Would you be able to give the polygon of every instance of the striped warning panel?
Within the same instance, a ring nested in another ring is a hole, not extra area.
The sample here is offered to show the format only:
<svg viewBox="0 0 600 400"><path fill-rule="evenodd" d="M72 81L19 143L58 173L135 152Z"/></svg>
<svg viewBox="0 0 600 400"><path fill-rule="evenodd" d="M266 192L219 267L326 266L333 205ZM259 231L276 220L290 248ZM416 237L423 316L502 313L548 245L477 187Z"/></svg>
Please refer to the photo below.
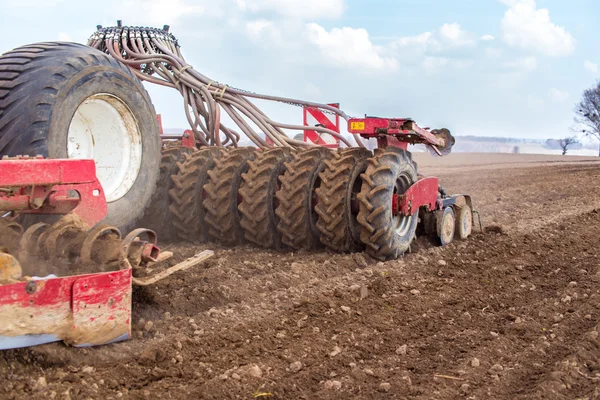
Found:
<svg viewBox="0 0 600 400"><path fill-rule="evenodd" d="M340 132L339 115L335 114L325 113L319 109L310 107L303 107L304 125L308 127L321 126L339 133ZM322 133L310 129L304 130L304 141L331 148L337 148L339 145L339 139L327 133ZM334 108L339 108L339 103L328 104Z"/></svg>

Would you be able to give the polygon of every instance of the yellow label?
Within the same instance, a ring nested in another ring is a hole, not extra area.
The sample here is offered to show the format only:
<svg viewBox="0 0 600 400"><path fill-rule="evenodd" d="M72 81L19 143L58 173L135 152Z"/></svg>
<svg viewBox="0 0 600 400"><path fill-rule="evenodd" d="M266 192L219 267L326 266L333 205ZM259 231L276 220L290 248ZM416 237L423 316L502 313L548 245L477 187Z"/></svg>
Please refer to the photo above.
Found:
<svg viewBox="0 0 600 400"><path fill-rule="evenodd" d="M350 126L350 130L363 130L365 129L365 125L364 121L360 121L362 122L351 122Z"/></svg>

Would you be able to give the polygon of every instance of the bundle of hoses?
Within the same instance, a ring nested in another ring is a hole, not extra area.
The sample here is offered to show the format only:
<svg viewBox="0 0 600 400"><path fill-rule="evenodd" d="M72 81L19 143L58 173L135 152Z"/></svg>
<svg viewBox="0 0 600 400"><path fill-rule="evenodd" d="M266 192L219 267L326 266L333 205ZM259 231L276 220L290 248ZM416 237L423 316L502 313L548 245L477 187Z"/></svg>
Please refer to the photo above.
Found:
<svg viewBox="0 0 600 400"><path fill-rule="evenodd" d="M226 146L237 146L241 135L233 129L225 126L221 123L221 108L230 117L243 133L258 147L262 148L275 146L284 147L310 146L311 144L289 138L284 129L301 131L307 128L303 125L287 124L274 121L251 102L250 98L280 102L298 106L315 108L338 115L347 121L349 117L342 111L328 105L281 97L259 94L237 89L210 79L197 71L183 59L177 39L168 31L170 27L166 26L162 29L143 27L124 27L118 20L118 26L105 28L98 26L96 32L90 37L88 45L108 54L129 67L136 76L141 80L177 89L183 96L186 116L197 140L203 145ZM338 138L348 147L352 147L348 140L333 130L320 126L311 127L311 129L322 134L326 133ZM359 135L354 135L357 145L364 147ZM257 132L252 125L262 132Z"/></svg>

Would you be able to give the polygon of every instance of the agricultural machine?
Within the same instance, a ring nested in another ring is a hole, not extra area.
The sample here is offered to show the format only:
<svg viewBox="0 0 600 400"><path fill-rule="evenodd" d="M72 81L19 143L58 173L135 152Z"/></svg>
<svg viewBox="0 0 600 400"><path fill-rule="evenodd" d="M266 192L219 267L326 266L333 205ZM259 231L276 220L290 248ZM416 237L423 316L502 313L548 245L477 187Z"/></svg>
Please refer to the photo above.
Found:
<svg viewBox="0 0 600 400"><path fill-rule="evenodd" d="M420 176L407 144L423 144L439 157L450 152L455 140L447 129L431 130L421 128L410 118L351 118L336 106L259 94L230 87L202 75L183 59L177 39L165 28L123 27L120 21L116 27L98 27L86 46L73 43L39 43L18 48L0 56L0 156L0 246L0 348L18 347L59 340L78 346L100 344L126 338L130 335L131 284L146 285L211 257L210 250L152 276L145 276L146 266L161 261L156 234L165 242L179 238L193 242L216 241L231 247L247 241L269 249L316 249L323 246L334 252L364 251L380 261L394 259L409 251L417 233L436 236L442 246L471 234L473 211L469 195L447 195L435 177ZM327 113L345 121L356 145L326 123L310 127L311 132L333 138L327 145L292 138L288 131L306 131L307 126L275 122L255 105L251 99L275 101ZM191 129L175 138L160 134L156 114L142 81L174 88L182 94L185 113ZM378 143L374 153L366 148L363 140L374 138ZM255 146L243 147L238 145L243 134ZM224 114L237 128L225 126ZM133 230L123 238L120 232Z"/></svg>

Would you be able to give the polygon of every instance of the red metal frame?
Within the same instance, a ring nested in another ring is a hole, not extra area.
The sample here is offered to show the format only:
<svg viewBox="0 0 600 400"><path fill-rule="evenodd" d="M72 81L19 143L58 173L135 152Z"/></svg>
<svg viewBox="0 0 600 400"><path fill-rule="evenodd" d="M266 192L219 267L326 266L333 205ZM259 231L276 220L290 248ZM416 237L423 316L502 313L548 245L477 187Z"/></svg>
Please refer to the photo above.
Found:
<svg viewBox="0 0 600 400"><path fill-rule="evenodd" d="M308 120L308 114L310 114L321 124L329 129L340 133L340 128L339 115L335 114L335 125L330 121L320 109L312 107L303 107L303 125L309 127ZM338 148L340 140L337 137L334 144L325 143L318 132L308 129L304 131L304 142L311 142L324 147L333 148ZM332 103L328 106L339 108L339 103Z"/></svg>
<svg viewBox="0 0 600 400"><path fill-rule="evenodd" d="M29 214L58 214L63 215L73 211L90 226L95 225L103 219L107 212L107 205L103 189L96 176L95 164L93 160L52 159L29 158L23 157L19 159L0 160L0 210ZM70 196L71 191L77 192L79 198Z"/></svg>
<svg viewBox="0 0 600 400"><path fill-rule="evenodd" d="M427 212L437 209L438 189L439 182L437 177L426 177L418 180L408 188L408 190L404 194L393 195L392 200L392 211L394 215L400 214L408 216L413 215L418 212L421 207L426 207Z"/></svg>
<svg viewBox="0 0 600 400"><path fill-rule="evenodd" d="M443 147L445 145L444 140L437 137L429 131L418 126L413 120L406 118L390 118L367 117L363 118L351 118L348 122L348 129L351 134L359 134L366 138L377 138L383 141L381 144L386 146L399 144L391 140L394 139L400 142L404 142L413 144L420 143L424 143Z"/></svg>
<svg viewBox="0 0 600 400"><path fill-rule="evenodd" d="M11 316L0 324L0 349L23 347L62 340L73 346L89 346L129 339L131 332L131 313L132 269L125 269L113 272L35 280L5 285L0 285L0 316Z"/></svg>

